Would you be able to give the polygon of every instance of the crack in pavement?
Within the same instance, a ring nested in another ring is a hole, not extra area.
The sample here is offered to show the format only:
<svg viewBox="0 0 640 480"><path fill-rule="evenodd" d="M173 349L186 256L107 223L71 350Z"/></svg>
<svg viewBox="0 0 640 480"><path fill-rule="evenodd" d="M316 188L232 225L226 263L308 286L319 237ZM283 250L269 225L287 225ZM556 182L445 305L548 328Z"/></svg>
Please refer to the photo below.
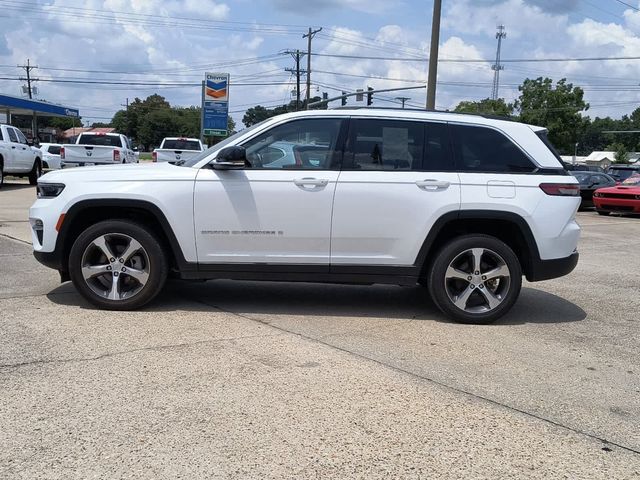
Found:
<svg viewBox="0 0 640 480"><path fill-rule="evenodd" d="M8 234L0 233L0 237L4 237L21 243L30 246L32 246L32 243L23 240L9 235Z"/></svg>
<svg viewBox="0 0 640 480"><path fill-rule="evenodd" d="M454 392L463 394L469 397L484 401L497 406L544 422L600 442L604 445L603 449L609 446L614 446L631 453L640 455L640 450L636 448L620 444L601 437L594 433L590 433L579 429L522 409L458 387L450 385L446 383L427 376L419 374L385 362L358 352L353 351L346 348L337 346L319 339L278 326L269 323L258 318L254 318L248 315L227 310L199 298L192 298L193 301L203 304L216 309L221 312L227 313L254 322L259 323L280 331L294 335L312 342L320 344L339 351L377 364L390 369L439 386Z"/></svg>
<svg viewBox="0 0 640 480"><path fill-rule="evenodd" d="M102 354L94 357L60 359L42 360L35 360L21 363L0 365L0 370L14 370L19 368L37 365L57 364L78 363L94 361L98 361L107 358L139 352L148 351L158 351L189 347L212 343L228 342L232 341L248 339L267 338L281 336L284 334L282 333L267 335L257 335L233 337L229 337L176 344L164 345L145 347Z"/></svg>

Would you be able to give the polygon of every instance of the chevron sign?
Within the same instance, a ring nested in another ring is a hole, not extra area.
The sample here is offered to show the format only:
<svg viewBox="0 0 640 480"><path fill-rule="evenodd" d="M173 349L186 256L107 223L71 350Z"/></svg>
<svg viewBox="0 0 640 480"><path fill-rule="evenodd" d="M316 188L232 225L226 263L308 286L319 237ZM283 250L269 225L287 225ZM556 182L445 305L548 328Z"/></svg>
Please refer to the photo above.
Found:
<svg viewBox="0 0 640 480"><path fill-rule="evenodd" d="M205 78L205 101L228 101L229 92L228 88L229 84L229 75L222 73L206 73Z"/></svg>

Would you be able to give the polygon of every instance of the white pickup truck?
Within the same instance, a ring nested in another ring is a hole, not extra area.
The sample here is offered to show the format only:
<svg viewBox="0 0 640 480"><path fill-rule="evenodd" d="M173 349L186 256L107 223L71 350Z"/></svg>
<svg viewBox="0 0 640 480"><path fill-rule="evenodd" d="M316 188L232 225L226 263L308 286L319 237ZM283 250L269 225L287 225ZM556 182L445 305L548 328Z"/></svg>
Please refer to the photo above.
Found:
<svg viewBox="0 0 640 480"><path fill-rule="evenodd" d="M61 168L80 166L86 166L112 164L127 163L136 163L138 159L130 144L129 140L125 135L114 133L85 132L79 135L75 144L71 145L65 145L60 149Z"/></svg>
<svg viewBox="0 0 640 480"><path fill-rule="evenodd" d="M18 129L9 125L0 125L0 187L3 185L5 173L14 176L28 176L31 185L36 185L38 179L42 173L42 153L38 150L31 147L23 133Z"/></svg>
<svg viewBox="0 0 640 480"><path fill-rule="evenodd" d="M200 140L195 138L169 137L165 137L159 147L152 152L152 158L154 162L167 162L172 163L189 160L200 153L205 150Z"/></svg>

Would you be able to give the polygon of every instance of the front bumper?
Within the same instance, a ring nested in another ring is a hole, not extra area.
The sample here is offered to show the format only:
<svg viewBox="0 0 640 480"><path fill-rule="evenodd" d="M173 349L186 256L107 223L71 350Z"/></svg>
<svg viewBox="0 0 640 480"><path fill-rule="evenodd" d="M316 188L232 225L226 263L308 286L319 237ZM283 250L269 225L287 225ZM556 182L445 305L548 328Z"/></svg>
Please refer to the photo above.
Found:
<svg viewBox="0 0 640 480"><path fill-rule="evenodd" d="M601 197L593 197L594 204L597 210L610 212L631 213L635 213L640 214L640 200L615 198Z"/></svg>
<svg viewBox="0 0 640 480"><path fill-rule="evenodd" d="M532 264L526 277L528 281L533 282L547 280L564 276L572 272L575 268L579 259L579 253L576 251L567 257L557 259L545 260L537 260Z"/></svg>

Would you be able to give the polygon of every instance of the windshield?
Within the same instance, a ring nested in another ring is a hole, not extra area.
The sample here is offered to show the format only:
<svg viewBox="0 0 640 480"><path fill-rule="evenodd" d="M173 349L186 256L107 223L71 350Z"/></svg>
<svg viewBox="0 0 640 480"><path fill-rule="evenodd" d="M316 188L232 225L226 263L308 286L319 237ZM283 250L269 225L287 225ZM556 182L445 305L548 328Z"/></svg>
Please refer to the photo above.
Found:
<svg viewBox="0 0 640 480"><path fill-rule="evenodd" d="M205 150L201 153L183 162L176 162L175 165L187 167L192 167L216 151L230 144L236 140L241 136L246 134L258 128L271 119L267 119L255 124L248 128L238 132L220 142Z"/></svg>
<svg viewBox="0 0 640 480"><path fill-rule="evenodd" d="M621 184L625 186L640 186L640 174L636 173L633 174L633 175L623 181Z"/></svg>
<svg viewBox="0 0 640 480"><path fill-rule="evenodd" d="M176 150L180 150L201 151L200 142L196 140L178 139L166 139L163 144L162 149Z"/></svg>
<svg viewBox="0 0 640 480"><path fill-rule="evenodd" d="M614 177L618 180L621 181L626 179L637 173L638 172L632 169L627 169L611 167L607 172L610 175Z"/></svg>
<svg viewBox="0 0 640 480"><path fill-rule="evenodd" d="M591 176L591 174L587 172L573 171L572 174L581 184L586 184Z"/></svg>
<svg viewBox="0 0 640 480"><path fill-rule="evenodd" d="M109 146L114 147L121 147L121 143L119 135L95 135L81 134L79 138L78 144L81 145Z"/></svg>

